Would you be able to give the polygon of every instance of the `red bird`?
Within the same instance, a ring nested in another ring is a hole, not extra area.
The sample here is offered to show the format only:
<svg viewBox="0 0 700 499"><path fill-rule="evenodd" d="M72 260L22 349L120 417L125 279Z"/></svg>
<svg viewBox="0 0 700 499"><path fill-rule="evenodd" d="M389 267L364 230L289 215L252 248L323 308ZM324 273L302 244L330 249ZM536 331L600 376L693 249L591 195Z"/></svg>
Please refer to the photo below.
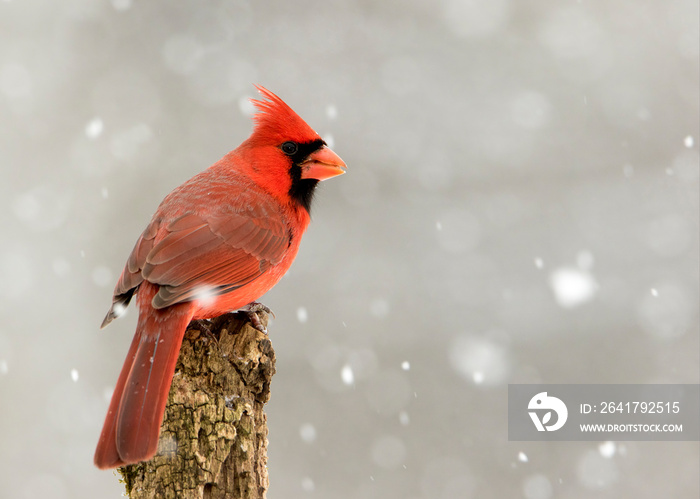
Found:
<svg viewBox="0 0 700 499"><path fill-rule="evenodd" d="M288 270L297 253L301 238L310 220L309 209L317 182L345 173L345 164L326 144L318 134L275 94L261 87L256 87L266 100L252 100L257 110L253 134L237 148L207 169L175 189L164 199L134 247L115 288L112 305L103 322L104 327L121 314L135 294L139 313L137 329L115 388L94 458L97 467L104 469L147 460L155 454L168 395L184 333L190 320L210 318L244 308L258 329L263 329L255 313L264 307L254 302L274 286Z"/></svg>

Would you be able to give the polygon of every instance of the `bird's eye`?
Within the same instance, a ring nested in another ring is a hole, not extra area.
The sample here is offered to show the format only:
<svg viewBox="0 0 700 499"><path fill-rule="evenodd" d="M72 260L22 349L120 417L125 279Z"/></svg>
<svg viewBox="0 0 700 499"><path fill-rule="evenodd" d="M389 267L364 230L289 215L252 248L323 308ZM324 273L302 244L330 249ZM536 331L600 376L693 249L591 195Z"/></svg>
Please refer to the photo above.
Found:
<svg viewBox="0 0 700 499"><path fill-rule="evenodd" d="M298 150L298 146L295 142L289 141L282 144L281 148L284 153L291 156L291 155L295 154Z"/></svg>

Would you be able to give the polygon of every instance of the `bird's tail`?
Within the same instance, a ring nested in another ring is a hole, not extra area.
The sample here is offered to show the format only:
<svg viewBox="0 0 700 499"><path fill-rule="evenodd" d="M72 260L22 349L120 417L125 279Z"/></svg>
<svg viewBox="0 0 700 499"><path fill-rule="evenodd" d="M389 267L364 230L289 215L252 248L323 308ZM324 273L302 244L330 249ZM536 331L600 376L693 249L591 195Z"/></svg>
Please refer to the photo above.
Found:
<svg viewBox="0 0 700 499"><path fill-rule="evenodd" d="M136 332L114 390L109 408L96 450L94 460L96 466L102 469L111 468L147 460L153 457L157 450L160 429L177 360L186 328L193 315L192 303L174 305L162 310L153 309L150 304L158 287L145 281L139 288L138 301L140 311Z"/></svg>

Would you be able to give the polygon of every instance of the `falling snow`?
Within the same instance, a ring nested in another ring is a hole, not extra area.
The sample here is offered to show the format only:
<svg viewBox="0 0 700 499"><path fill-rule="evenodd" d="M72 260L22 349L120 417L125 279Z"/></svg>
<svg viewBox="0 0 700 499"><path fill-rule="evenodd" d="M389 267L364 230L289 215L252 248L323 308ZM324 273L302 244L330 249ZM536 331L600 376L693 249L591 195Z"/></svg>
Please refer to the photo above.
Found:
<svg viewBox="0 0 700 499"><path fill-rule="evenodd" d="M317 432L315 426L309 423L306 423L300 427L299 432L301 439L306 443L311 443L315 441L317 437Z"/></svg>
<svg viewBox="0 0 700 499"><path fill-rule="evenodd" d="M103 121L99 118L94 118L87 124L85 128L85 132L86 136L90 139L96 139L102 134L104 129L104 125Z"/></svg>
<svg viewBox="0 0 700 499"><path fill-rule="evenodd" d="M577 268L567 267L562 267L553 271L550 275L549 282L554 294L557 303L564 308L575 308L593 299L598 290L598 285L593 275L586 271Z"/></svg>
<svg viewBox="0 0 700 499"><path fill-rule="evenodd" d="M131 8L132 4L132 0L111 0L112 5L116 11L125 11Z"/></svg>
<svg viewBox="0 0 700 499"><path fill-rule="evenodd" d="M15 196L12 208L17 218L24 226L33 231L40 232L49 232L60 228L65 224L73 201L71 190L59 191L53 190L46 184L33 186L34 187Z"/></svg>
<svg viewBox="0 0 700 499"><path fill-rule="evenodd" d="M691 327L697 308L696 304L690 302L688 297L690 293L682 285L675 283L665 283L654 288L638 300L636 313L638 322L644 332L657 339L668 341L679 337L687 333Z"/></svg>
<svg viewBox="0 0 700 499"><path fill-rule="evenodd" d="M333 120L337 119L338 115L338 111L337 107L333 104L328 104L326 107L326 115L329 120Z"/></svg>
<svg viewBox="0 0 700 499"><path fill-rule="evenodd" d="M113 155L120 160L127 161L133 160L140 152L145 145L154 138L153 132L149 125L144 123L140 123L127 128L117 131L111 136L110 145L110 150Z"/></svg>
<svg viewBox="0 0 700 499"><path fill-rule="evenodd" d="M581 455L576 467L577 478L583 487L590 490L600 490L608 487L614 484L619 478L619 471L615 460L605 455L601 452L590 450Z"/></svg>
<svg viewBox="0 0 700 499"><path fill-rule="evenodd" d="M122 316L126 313L128 309L123 305L120 303L115 303L112 310L116 318L118 318Z"/></svg>
<svg viewBox="0 0 700 499"><path fill-rule="evenodd" d="M375 298L370 304L370 314L377 318L383 318L387 316L390 312L391 307L389 303L386 299L380 298Z"/></svg>
<svg viewBox="0 0 700 499"><path fill-rule="evenodd" d="M108 267L104 266L98 266L93 269L91 276L94 283L99 287L107 287L113 285L114 278L112 272Z"/></svg>
<svg viewBox="0 0 700 499"><path fill-rule="evenodd" d="M510 383L619 382L690 383L698 380L698 218L700 167L697 85L697 1L628 3L534 1L526 6L504 0L441 0L431 5L408 1L400 10L376 6L370 11L344 2L322 3L309 10L274 2L186 3L160 8L132 0L77 2L58 10L45 0L32 3L0 0L5 29L0 61L1 147L5 174L1 183L3 242L0 252L0 391L3 395L2 426L17 429L4 437L0 468L10 470L2 485L19 497L111 497L121 493L111 473L95 474L87 488L82 480L139 312L132 302L130 317L97 333L125 260L164 195L239 144L250 132L256 82L282 96L348 164L348 174L320 185L299 254L285 278L261 300L278 314L269 334L279 360L268 406L271 489L296 497L524 497L636 497L641 487L649 497L698 497L700 489L693 473L678 473L699 460L694 446L657 446L609 441L559 445L553 460L548 443L520 450L507 440L505 391ZM62 457L59 472L47 458L30 467L15 466L37 455ZM210 303L212 290L203 286L197 298ZM175 452L178 443L165 437L162 447ZM20 439L32 426L40 429L33 439Z"/></svg>
<svg viewBox="0 0 700 499"><path fill-rule="evenodd" d="M601 455L606 458L612 458L616 453L617 448L615 442L607 441L599 444L598 449Z"/></svg>
<svg viewBox="0 0 700 499"><path fill-rule="evenodd" d="M102 392L102 399L105 403L109 403L112 397L113 391L114 391L114 387L106 387Z"/></svg>
<svg viewBox="0 0 700 499"><path fill-rule="evenodd" d="M0 92L6 97L12 99L29 98L33 92L33 83L31 74L26 67L19 63L11 63L0 66Z"/></svg>
<svg viewBox="0 0 700 499"><path fill-rule="evenodd" d="M304 477L301 482L301 487L304 492L313 492L315 489L315 484L313 480L309 477Z"/></svg>
<svg viewBox="0 0 700 499"><path fill-rule="evenodd" d="M211 286L201 286L196 289L195 295L196 299L204 305L211 305L214 301L216 299L216 295L213 290Z"/></svg>
<svg viewBox="0 0 700 499"><path fill-rule="evenodd" d="M340 375L342 380L345 385L352 385L354 382L354 374L351 366L347 364L342 367Z"/></svg>
<svg viewBox="0 0 700 499"><path fill-rule="evenodd" d="M328 132L323 135L323 139L330 148L334 148L335 146L335 140L333 134L329 132Z"/></svg>
<svg viewBox="0 0 700 499"><path fill-rule="evenodd" d="M7 299L16 299L26 296L34 284L36 278L35 265L28 249L15 248L5 252L0 251L0 297Z"/></svg>
<svg viewBox="0 0 700 499"><path fill-rule="evenodd" d="M510 360L508 350L492 340L469 335L460 335L453 340L449 353L451 364L454 369L467 380L479 385L483 384L492 385L503 383L506 379L510 370Z"/></svg>
<svg viewBox="0 0 700 499"><path fill-rule="evenodd" d="M582 250L576 254L576 261L577 265L580 269L585 271L589 271L593 268L595 261L593 254L588 250Z"/></svg>
<svg viewBox="0 0 700 499"><path fill-rule="evenodd" d="M54 272L57 276L62 277L66 276L71 270L71 266L69 262L65 259L60 257L53 260L52 264L52 268Z"/></svg>
<svg viewBox="0 0 700 499"><path fill-rule="evenodd" d="M542 474L535 474L528 477L523 484L523 496L527 499L550 499L553 495L553 487L548 477Z"/></svg>

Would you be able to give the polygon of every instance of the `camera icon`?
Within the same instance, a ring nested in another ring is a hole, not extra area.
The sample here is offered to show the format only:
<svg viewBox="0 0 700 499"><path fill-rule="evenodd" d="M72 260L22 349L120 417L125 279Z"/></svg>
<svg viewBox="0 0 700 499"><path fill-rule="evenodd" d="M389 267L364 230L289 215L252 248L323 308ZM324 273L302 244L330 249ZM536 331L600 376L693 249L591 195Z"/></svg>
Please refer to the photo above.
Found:
<svg viewBox="0 0 700 499"><path fill-rule="evenodd" d="M532 397L528 405L529 414L537 430L541 432L546 431L555 431L564 426L568 417L568 410L564 402L559 398L547 395L547 392L541 392ZM556 422L548 425L552 418L552 412L556 413L557 417ZM539 414L542 414L541 420Z"/></svg>

